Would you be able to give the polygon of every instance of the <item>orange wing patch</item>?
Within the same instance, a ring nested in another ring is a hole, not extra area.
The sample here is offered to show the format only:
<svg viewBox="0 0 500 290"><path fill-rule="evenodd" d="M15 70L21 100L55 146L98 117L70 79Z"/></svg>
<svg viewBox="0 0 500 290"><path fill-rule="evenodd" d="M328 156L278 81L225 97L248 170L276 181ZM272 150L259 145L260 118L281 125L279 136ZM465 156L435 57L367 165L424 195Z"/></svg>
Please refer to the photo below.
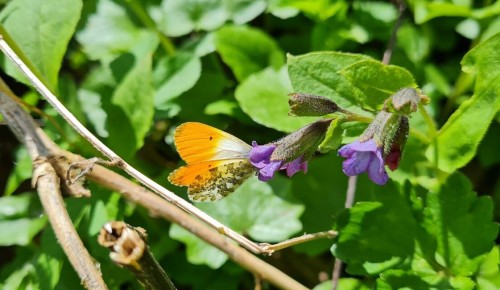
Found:
<svg viewBox="0 0 500 290"><path fill-rule="evenodd" d="M214 160L241 158L247 158L252 147L236 137L223 131L219 130L215 128L201 123L192 122L188 122L179 126L174 134L174 140L177 150L181 157L187 164Z"/></svg>
<svg viewBox="0 0 500 290"><path fill-rule="evenodd" d="M174 137L174 142L181 157L188 164L172 172L168 178L171 183L178 186L188 186L188 197L194 201L213 201L221 199L231 193L256 171L247 158L252 147L241 140L227 133L207 125L200 123L189 122L181 125L177 128Z"/></svg>
<svg viewBox="0 0 500 290"><path fill-rule="evenodd" d="M168 178L172 184L180 186L188 186L188 197L194 201L212 201L219 200L231 193L245 181L249 177L256 171L247 159L229 159L227 160L221 160L202 162L181 167L170 174Z"/></svg>

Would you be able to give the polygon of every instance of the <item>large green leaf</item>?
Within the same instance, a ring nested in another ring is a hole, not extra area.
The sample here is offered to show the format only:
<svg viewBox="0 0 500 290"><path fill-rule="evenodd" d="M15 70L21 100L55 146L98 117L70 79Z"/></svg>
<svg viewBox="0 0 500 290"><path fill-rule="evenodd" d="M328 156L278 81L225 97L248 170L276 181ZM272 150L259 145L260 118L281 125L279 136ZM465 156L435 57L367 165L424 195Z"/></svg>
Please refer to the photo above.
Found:
<svg viewBox="0 0 500 290"><path fill-rule="evenodd" d="M382 272L386 269L402 263L414 253L417 224L412 214L411 207L407 199L399 192L392 182L383 187L372 185L372 193L375 201L356 203L354 207L340 213L337 222L337 228L339 232L338 241L331 247L334 255L347 263L349 272L361 274L372 274Z"/></svg>
<svg viewBox="0 0 500 290"><path fill-rule="evenodd" d="M500 49L500 34L497 34L479 45L466 54L462 61L463 70L470 73L476 72L476 82L473 96L458 108L439 131L435 141L431 147L426 152L426 156L437 164L438 168L447 172L451 172L467 164L475 155L477 148L493 119L500 109L500 68L498 58L498 52Z"/></svg>
<svg viewBox="0 0 500 290"><path fill-rule="evenodd" d="M128 15L125 7L121 6L110 0L101 0L97 2L97 9L95 13L90 15L84 28L79 31L76 38L79 41L88 57L93 60L100 60L107 63L121 54L128 52L139 43L145 41L153 35L153 32L137 27Z"/></svg>
<svg viewBox="0 0 500 290"><path fill-rule="evenodd" d="M423 211L423 219L422 224L425 228L436 240L436 261L446 267L452 274L467 276L471 275L477 271L479 262L483 259L483 255L491 250L498 232L498 225L492 221L493 215L493 206L491 200L487 197L478 197L472 190L470 182L462 175L457 173L449 177L445 185L437 192L428 192L426 199L426 207Z"/></svg>
<svg viewBox="0 0 500 290"><path fill-rule="evenodd" d="M157 23L161 30L168 36L179 36L187 34L195 30L213 30L220 27L228 20L229 16L227 12L220 3L222 1L216 0L201 1L199 0L192 0L190 1L163 1L162 4L161 9L157 15Z"/></svg>
<svg viewBox="0 0 500 290"><path fill-rule="evenodd" d="M367 98L361 90L355 86L344 76L340 74L341 70L357 62L371 59L365 55L334 52L316 52L298 56L288 56L288 71L294 92L306 93L324 96L329 98L345 109L364 114L366 114L358 107L363 105L363 101Z"/></svg>
<svg viewBox="0 0 500 290"><path fill-rule="evenodd" d="M242 110L252 118L255 122L274 129L285 132L291 132L312 122L315 118L305 117L300 118L288 116L289 109L288 102L288 94L292 91L285 67L278 71L272 68L268 68L260 72L252 75L239 85L235 93L235 96Z"/></svg>
<svg viewBox="0 0 500 290"><path fill-rule="evenodd" d="M242 26L225 26L216 32L215 39L216 48L223 60L232 70L237 79L241 82L252 74L260 71L269 66L278 69L284 64L284 54L273 39L262 31L253 28Z"/></svg>
<svg viewBox="0 0 500 290"><path fill-rule="evenodd" d="M154 113L154 92L152 80L152 62L150 54L146 54L142 59L138 59L131 70L128 72L116 89L111 98L112 107L109 111L108 126L107 128L110 135L108 140L111 147L119 153L129 157L139 148L143 145L144 138L151 127Z"/></svg>
<svg viewBox="0 0 500 290"><path fill-rule="evenodd" d="M211 203L200 203L196 205L205 212L223 223L238 232L248 234L252 239L265 242L277 242L285 240L302 228L302 225L298 218L304 210L303 206L289 203L275 196L270 186L265 183L259 181L254 177L247 181L228 197L220 201ZM170 231L172 238L177 239L185 243L188 248L188 260L193 263L198 264L204 263L213 268L218 268L227 260L227 256L219 250L214 248L178 226L173 224Z"/></svg>
<svg viewBox="0 0 500 290"><path fill-rule="evenodd" d="M348 264L348 272L362 274L385 273L396 266L404 272L390 272L405 283L412 281L400 276L420 276L423 282L433 284L448 278L440 276L440 271L446 270L451 275L445 283L462 283L469 285L466 278L477 271L481 262L493 246L499 227L492 220L492 201L486 197L477 197L466 178L458 173L449 177L445 185L438 190L426 192L422 189L400 190L390 183L384 187L373 185L372 193L373 201L356 203L354 207L341 213L338 217L337 225L339 232L338 240L332 248L333 253Z"/></svg>
<svg viewBox="0 0 500 290"><path fill-rule="evenodd" d="M59 72L66 49L71 38L75 31L80 15L82 8L82 0L76 0L60 1L58 0L17 0L10 1L0 14L0 21L15 42L34 65L47 82L46 85L53 89L57 88L57 80ZM20 77L20 72L10 64L5 67L7 73L15 77L19 80L24 80L24 77Z"/></svg>
<svg viewBox="0 0 500 290"><path fill-rule="evenodd" d="M166 57L160 60L156 66L154 72L154 80L157 90L154 98L155 108L161 109L174 98L177 97L194 86L200 77L201 71L201 62L199 58L189 53L179 53L172 57Z"/></svg>
<svg viewBox="0 0 500 290"><path fill-rule="evenodd" d="M367 97L361 101L363 104L372 109L377 110L381 109L385 100L390 96L402 88L409 87L417 88L417 86L413 77L409 71L401 67L392 65L387 65L375 60L362 60L347 67L340 71L340 73L350 79L356 86L362 90Z"/></svg>

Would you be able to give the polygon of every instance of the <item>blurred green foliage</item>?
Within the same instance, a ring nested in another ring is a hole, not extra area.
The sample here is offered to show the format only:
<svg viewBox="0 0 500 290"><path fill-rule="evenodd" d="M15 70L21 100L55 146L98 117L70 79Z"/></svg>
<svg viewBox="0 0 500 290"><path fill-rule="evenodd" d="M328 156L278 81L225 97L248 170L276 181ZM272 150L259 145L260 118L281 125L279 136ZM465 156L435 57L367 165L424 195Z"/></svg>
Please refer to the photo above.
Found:
<svg viewBox="0 0 500 290"><path fill-rule="evenodd" d="M391 3L382 1L274 0L149 0L145 1L79 0L3 0L0 21L28 64L82 122L118 154L153 179L184 198L187 190L169 185L165 177L181 163L173 144L173 129L185 121L200 121L220 128L246 141L270 142L316 119L288 116L287 95L293 92L321 95L354 112L370 118L383 106L384 99L403 87L419 87L431 100L426 114L415 113L410 120L411 133L399 169L389 173L392 181L382 187L372 184L364 174L358 180L354 207L344 210L347 177L342 173L341 160L334 151L340 144L355 141L367 125L336 120L320 154L310 161L308 173L288 178L280 175L266 184L251 178L229 197L217 203L196 205L203 211L258 242L278 242L297 235L333 229L339 231L338 239L311 241L265 259L305 285L315 289L331 289L330 276L335 256L347 263L338 289L500 289L499 253L496 243L500 213L500 159L498 154L500 122L500 1L409 1L396 37L390 67L380 62L398 18L398 8ZM90 184L93 196L88 199L66 199L68 211L85 245L100 264L103 276L110 289L140 289L132 275L110 263L107 250L97 244L96 235L105 222L117 219L147 229L151 250L179 289L253 289L254 278L220 252L176 225L148 215L148 211L124 200L120 195ZM77 289L81 283L57 243L35 193L25 186L32 173L27 151L6 146L13 162L2 164L0 208L0 289ZM46 115L44 130L62 147L89 158L98 153L33 92L20 72L2 55L3 77L27 103L38 105ZM13 137L3 130L0 145L13 143ZM264 289L274 288L264 281Z"/></svg>

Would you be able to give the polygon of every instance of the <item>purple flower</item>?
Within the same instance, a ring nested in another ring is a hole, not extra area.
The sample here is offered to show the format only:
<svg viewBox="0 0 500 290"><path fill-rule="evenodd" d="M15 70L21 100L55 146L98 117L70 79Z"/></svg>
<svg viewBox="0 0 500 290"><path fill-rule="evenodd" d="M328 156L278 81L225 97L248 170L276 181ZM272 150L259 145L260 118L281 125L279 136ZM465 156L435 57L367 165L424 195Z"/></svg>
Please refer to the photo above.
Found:
<svg viewBox="0 0 500 290"><path fill-rule="evenodd" d="M276 144L264 145L259 145L253 140L252 145L253 147L250 152L249 157L251 164L259 170L258 175L258 179L261 181L267 181L271 179L274 175L276 171L281 170L286 170L287 176L291 176L301 170L307 173L307 161L302 161L302 156L288 163L281 160L275 160L271 161L271 156L276 148Z"/></svg>
<svg viewBox="0 0 500 290"><path fill-rule="evenodd" d="M388 176L384 167L385 164L383 156L383 149L377 145L373 139L370 139L364 142L356 141L346 145L339 149L338 154L347 159L343 163L342 167L345 174L349 176L359 175L363 172L367 171L370 179L377 184L382 185L388 181Z"/></svg>

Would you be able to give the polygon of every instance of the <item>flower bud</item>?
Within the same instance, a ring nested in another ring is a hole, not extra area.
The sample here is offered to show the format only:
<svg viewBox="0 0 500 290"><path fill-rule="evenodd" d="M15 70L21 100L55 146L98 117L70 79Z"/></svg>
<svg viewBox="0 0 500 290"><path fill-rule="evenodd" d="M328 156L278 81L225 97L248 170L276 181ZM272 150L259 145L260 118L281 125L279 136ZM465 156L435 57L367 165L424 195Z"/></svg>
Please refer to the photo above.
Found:
<svg viewBox="0 0 500 290"><path fill-rule="evenodd" d="M411 88L403 88L394 94L385 101L384 106L384 110L391 112L408 115L413 112L417 111L418 105L420 102L427 103L428 101L428 97L420 95L415 89Z"/></svg>
<svg viewBox="0 0 500 290"><path fill-rule="evenodd" d="M324 120L320 120L305 126L302 128L290 134L275 142L276 148L271 156L271 161L280 161L289 162L300 157L304 160L310 159L324 139L327 130L332 120L333 119L328 119Z"/></svg>
<svg viewBox="0 0 500 290"><path fill-rule="evenodd" d="M409 126L408 117L398 114L384 111L380 111L372 122L362 135L360 138L360 142L365 142L371 139L376 143L377 147L382 148L383 157L386 165L388 165L391 170L395 170L399 166L399 162L404 146L406 142L409 130Z"/></svg>
<svg viewBox="0 0 500 290"><path fill-rule="evenodd" d="M289 115L294 116L322 116L343 110L339 106L331 100L325 97L316 95L299 93L292 93L289 100L290 110Z"/></svg>
<svg viewBox="0 0 500 290"><path fill-rule="evenodd" d="M387 143L390 143L390 147L387 151L385 155L385 164L393 171L398 168L402 153L408 136L409 130L409 122L407 116L401 116L397 130L394 135L392 140Z"/></svg>

